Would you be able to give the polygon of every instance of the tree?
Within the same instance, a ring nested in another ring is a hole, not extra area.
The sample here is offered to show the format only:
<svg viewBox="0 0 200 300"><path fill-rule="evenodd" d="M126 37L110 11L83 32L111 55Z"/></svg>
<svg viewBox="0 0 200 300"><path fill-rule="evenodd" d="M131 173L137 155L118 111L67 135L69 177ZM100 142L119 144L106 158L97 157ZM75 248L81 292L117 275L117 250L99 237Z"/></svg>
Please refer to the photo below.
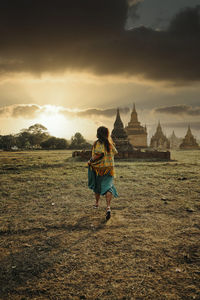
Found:
<svg viewBox="0 0 200 300"><path fill-rule="evenodd" d="M6 150L11 150L12 148L12 147L16 146L16 138L12 135L3 135L5 136L1 136L0 141L0 148Z"/></svg>
<svg viewBox="0 0 200 300"><path fill-rule="evenodd" d="M18 147L18 148L23 149L27 149L31 148L31 137L32 137L30 133L26 131L24 131L20 133L16 136L16 143Z"/></svg>
<svg viewBox="0 0 200 300"><path fill-rule="evenodd" d="M73 137L72 135L70 147L72 149L89 149L91 148L91 144L88 143L81 134L82 133L77 132Z"/></svg>
<svg viewBox="0 0 200 300"><path fill-rule="evenodd" d="M66 149L68 148L68 144L67 140L66 140L62 138L51 137L49 138L48 139L44 141L40 144L43 149Z"/></svg>
<svg viewBox="0 0 200 300"><path fill-rule="evenodd" d="M27 146L34 148L36 147L40 147L41 142L45 141L49 136L49 134L47 130L47 128L40 124L35 124L26 129L21 130L21 132L18 136L18 140L20 144L21 142L22 147L20 148L27 148Z"/></svg>
<svg viewBox="0 0 200 300"><path fill-rule="evenodd" d="M67 149L69 146L67 140L63 138L57 138L56 145L56 149Z"/></svg>

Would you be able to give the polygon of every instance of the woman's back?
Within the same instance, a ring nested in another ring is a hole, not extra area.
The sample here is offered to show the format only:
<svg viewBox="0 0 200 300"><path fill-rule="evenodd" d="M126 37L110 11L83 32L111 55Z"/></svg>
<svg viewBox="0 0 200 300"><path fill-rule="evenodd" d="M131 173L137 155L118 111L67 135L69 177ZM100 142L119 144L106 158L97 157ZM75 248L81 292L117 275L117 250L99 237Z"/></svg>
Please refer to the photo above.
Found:
<svg viewBox="0 0 200 300"><path fill-rule="evenodd" d="M114 145L110 143L110 151L108 152L104 143L101 143L98 139L94 144L92 150L92 156L97 155L101 155L102 153L102 157L95 165L95 166L101 168L114 166L114 156L117 152L117 151Z"/></svg>

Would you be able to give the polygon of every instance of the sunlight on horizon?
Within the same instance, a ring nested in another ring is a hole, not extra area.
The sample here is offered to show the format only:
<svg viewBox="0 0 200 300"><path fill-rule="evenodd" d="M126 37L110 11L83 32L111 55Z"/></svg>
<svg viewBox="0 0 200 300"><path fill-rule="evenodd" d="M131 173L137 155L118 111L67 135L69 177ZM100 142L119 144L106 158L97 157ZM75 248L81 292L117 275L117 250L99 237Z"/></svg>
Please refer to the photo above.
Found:
<svg viewBox="0 0 200 300"><path fill-rule="evenodd" d="M61 111L61 107L56 106L52 105L47 105L46 107L45 105L45 110L39 114L38 118L35 119L35 122L44 125L47 129L50 135L51 135L62 138L71 139L71 138L76 132L80 132L85 138L94 139L96 133L94 127L95 129L95 125L93 121L91 120L75 117L74 118L66 117L66 115L63 115Z"/></svg>

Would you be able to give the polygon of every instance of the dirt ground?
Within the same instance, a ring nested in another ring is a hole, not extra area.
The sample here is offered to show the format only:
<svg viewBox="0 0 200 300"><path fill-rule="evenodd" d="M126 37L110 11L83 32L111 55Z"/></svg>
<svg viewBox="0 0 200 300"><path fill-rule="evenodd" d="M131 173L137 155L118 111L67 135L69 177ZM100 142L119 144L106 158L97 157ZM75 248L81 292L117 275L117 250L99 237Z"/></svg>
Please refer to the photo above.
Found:
<svg viewBox="0 0 200 300"><path fill-rule="evenodd" d="M94 201L92 191L87 188L87 163L72 159L69 151L33 151L31 152L0 152L0 299L12 300L39 299L124 299L150 299L167 300L186 299L200 299L200 151L180 151L172 152L172 162L116 161L116 173L115 184L120 197L112 200L112 218L105 223L105 210L106 204L103 196L99 210L92 209Z"/></svg>

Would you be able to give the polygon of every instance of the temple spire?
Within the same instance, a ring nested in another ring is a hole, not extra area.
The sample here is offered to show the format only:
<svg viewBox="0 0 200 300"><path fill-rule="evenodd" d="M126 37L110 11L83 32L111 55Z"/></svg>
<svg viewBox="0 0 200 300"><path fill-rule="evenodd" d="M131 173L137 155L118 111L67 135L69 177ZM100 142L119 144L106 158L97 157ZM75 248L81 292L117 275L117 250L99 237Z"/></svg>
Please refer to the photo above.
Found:
<svg viewBox="0 0 200 300"><path fill-rule="evenodd" d="M176 137L174 130L173 131L171 136L173 137Z"/></svg>
<svg viewBox="0 0 200 300"><path fill-rule="evenodd" d="M117 108L117 112L116 119L114 123L114 128L124 128L123 123L120 116L119 108Z"/></svg>
<svg viewBox="0 0 200 300"><path fill-rule="evenodd" d="M150 143L150 147L152 148L165 149L169 149L170 147L170 143L166 136L164 134L162 130L161 123L160 125L160 120L159 120L157 128L155 133L152 137Z"/></svg>
<svg viewBox="0 0 200 300"><path fill-rule="evenodd" d="M191 125L188 125L188 129L185 137L182 142L180 146L181 149L200 149L199 145L198 144L191 131L190 126Z"/></svg>
<svg viewBox="0 0 200 300"><path fill-rule="evenodd" d="M114 127L112 131L111 136L116 145L116 147L119 152L122 151L132 151L132 147L128 140L128 137L126 131L125 131L123 123L120 116L119 108L117 108L117 110L116 119L114 123Z"/></svg>
<svg viewBox="0 0 200 300"><path fill-rule="evenodd" d="M157 128L157 131L155 131L159 134L163 134L162 129L160 122L160 120L159 120Z"/></svg>
<svg viewBox="0 0 200 300"><path fill-rule="evenodd" d="M146 148L147 146L147 128L140 125L140 122L138 121L138 117L135 104L134 102L131 114L130 122L128 122L128 124L125 128L126 131L131 144L135 147L142 148Z"/></svg>
<svg viewBox="0 0 200 300"><path fill-rule="evenodd" d="M192 134L190 126L190 123L188 126L187 135L190 135L191 137Z"/></svg>
<svg viewBox="0 0 200 300"><path fill-rule="evenodd" d="M132 109L130 124L133 123L131 124L135 123L139 123L138 120L137 114L135 106L135 103L133 103L133 111Z"/></svg>

